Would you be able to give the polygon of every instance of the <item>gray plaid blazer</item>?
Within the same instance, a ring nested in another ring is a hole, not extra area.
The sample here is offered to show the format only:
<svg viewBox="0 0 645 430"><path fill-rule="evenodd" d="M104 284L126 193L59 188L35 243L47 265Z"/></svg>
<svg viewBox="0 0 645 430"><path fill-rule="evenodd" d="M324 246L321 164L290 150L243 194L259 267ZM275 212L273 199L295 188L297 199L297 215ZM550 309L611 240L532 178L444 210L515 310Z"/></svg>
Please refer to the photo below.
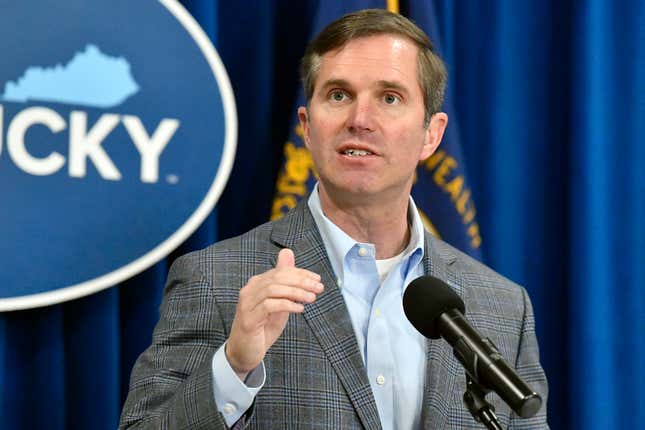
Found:
<svg viewBox="0 0 645 430"><path fill-rule="evenodd" d="M227 429L226 425L214 402L211 372L211 357L228 337L235 311L239 290L250 277L274 267L279 249L287 246L295 252L297 266L320 274L326 287L315 303L306 305L304 314L292 315L283 334L269 350L264 360L267 373L266 382L244 420L248 429L381 429L379 416L347 310L317 228L305 201L279 221L267 223L241 236L227 240L179 258L171 267L151 346L139 357L132 371L129 393L122 412L120 428L205 429ZM544 398L544 405L535 418L521 420L492 392L487 398L494 404L502 427L517 429L546 429L547 382L540 363L531 304L525 290L439 240L426 233L424 264L426 272L453 285L466 304L468 318L483 334L491 338L511 365ZM429 340L427 344L427 364L422 415L423 429L455 429L485 428L471 417L461 401L466 382L463 369L444 340Z"/></svg>

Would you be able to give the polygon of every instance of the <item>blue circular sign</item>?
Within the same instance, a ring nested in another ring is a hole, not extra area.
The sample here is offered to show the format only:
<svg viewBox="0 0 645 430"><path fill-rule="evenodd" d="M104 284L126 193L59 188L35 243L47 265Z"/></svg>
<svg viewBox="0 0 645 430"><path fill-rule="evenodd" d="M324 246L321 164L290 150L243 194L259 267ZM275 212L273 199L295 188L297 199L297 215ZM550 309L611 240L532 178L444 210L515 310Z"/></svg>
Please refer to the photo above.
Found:
<svg viewBox="0 0 645 430"><path fill-rule="evenodd" d="M48 305L80 297L111 286L142 271L167 255L194 232L213 208L223 190L233 164L237 122L231 86L223 66L211 42L190 14L176 0L146 1L67 1L14 2L3 6L0 21L0 311Z"/></svg>

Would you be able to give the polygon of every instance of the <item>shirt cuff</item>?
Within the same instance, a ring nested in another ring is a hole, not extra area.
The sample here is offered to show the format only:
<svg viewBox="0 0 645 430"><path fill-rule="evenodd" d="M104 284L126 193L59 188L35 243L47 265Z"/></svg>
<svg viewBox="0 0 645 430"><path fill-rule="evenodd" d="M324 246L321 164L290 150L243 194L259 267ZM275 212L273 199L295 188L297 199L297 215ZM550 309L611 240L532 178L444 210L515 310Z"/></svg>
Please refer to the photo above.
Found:
<svg viewBox="0 0 645 430"><path fill-rule="evenodd" d="M227 425L231 427L237 422L252 405L255 397L259 391L264 385L266 378L265 368L263 362L248 374L245 381L240 380L240 379L230 365L225 354L225 350L226 342L215 353L212 360L212 370L213 390L215 402L218 410L223 416Z"/></svg>

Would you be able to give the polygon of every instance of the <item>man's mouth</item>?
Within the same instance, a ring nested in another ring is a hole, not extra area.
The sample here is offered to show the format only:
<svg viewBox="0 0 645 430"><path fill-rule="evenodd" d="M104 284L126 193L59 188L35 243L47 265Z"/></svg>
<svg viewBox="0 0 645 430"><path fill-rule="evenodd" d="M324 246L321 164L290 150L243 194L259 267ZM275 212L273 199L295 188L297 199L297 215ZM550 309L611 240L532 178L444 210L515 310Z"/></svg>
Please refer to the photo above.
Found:
<svg viewBox="0 0 645 430"><path fill-rule="evenodd" d="M373 153L369 151L365 150L357 149L348 149L343 152L343 154L344 154L351 157L360 157L369 155L373 155Z"/></svg>

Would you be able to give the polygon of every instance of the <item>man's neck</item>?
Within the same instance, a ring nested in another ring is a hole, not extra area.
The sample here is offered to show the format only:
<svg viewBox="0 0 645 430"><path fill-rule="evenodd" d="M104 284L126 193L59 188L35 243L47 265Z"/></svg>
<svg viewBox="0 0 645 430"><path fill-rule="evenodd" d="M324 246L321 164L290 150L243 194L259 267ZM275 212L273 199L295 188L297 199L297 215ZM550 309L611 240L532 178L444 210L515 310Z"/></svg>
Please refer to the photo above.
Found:
<svg viewBox="0 0 645 430"><path fill-rule="evenodd" d="M326 217L352 238L359 242L374 244L376 249L376 259L382 259L389 258L399 254L406 248L410 239L410 230L407 214L409 202L409 195L401 196L386 203L366 200L357 203L355 199L345 199L333 198L325 191L323 187L319 186L319 194L322 210Z"/></svg>

